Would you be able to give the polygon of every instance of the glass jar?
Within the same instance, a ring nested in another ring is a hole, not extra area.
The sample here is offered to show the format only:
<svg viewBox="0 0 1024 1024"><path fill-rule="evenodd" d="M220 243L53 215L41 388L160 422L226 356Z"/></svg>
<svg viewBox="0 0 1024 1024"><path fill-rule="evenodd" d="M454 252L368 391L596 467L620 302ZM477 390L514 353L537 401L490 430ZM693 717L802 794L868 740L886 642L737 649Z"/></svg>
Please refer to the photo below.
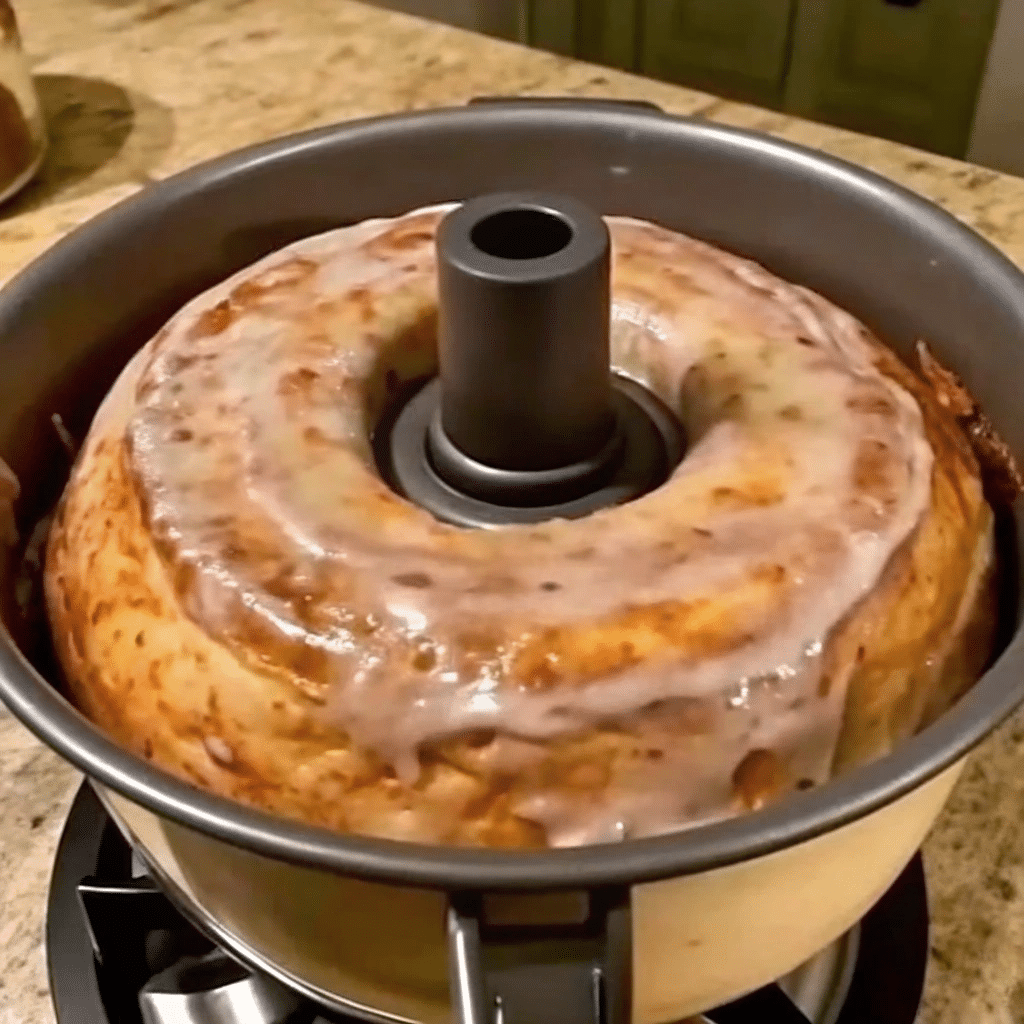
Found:
<svg viewBox="0 0 1024 1024"><path fill-rule="evenodd" d="M30 181L42 162L46 147L46 133L38 99L23 49L15 15L9 0L0 0L0 202L6 200Z"/></svg>

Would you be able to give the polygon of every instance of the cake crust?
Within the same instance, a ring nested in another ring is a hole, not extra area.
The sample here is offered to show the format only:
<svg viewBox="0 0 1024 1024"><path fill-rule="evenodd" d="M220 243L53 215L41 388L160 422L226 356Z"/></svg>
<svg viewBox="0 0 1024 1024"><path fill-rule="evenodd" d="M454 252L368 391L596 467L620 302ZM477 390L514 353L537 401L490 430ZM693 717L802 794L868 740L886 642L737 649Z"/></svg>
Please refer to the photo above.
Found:
<svg viewBox="0 0 1024 1024"><path fill-rule="evenodd" d="M530 847L609 841L682 828L753 809L884 753L947 708L978 677L991 650L995 624L993 522L974 451L948 403L858 323L817 296L780 281L759 267L651 225L613 219L614 362L683 413L691 445L680 474L647 499L579 521L481 535L442 526L374 482L368 432L393 390L435 366L431 242L441 212L427 211L299 243L195 301L137 356L103 403L50 530L44 584L57 652L74 699L86 715L127 748L201 788L332 830L443 844ZM280 403L279 418L246 410L252 371L238 362L267 324L288 325L287 355L259 349ZM353 337L374 339L331 378L332 352ZM818 471L802 447L810 438L834 462ZM259 508L235 501L233 488L242 475ZM364 269L383 265L398 276L391 289ZM732 552L755 551L766 537L765 555L731 564ZM440 700L447 678L459 698ZM828 483L828 506L812 495ZM495 707L473 711L485 694Z"/></svg>

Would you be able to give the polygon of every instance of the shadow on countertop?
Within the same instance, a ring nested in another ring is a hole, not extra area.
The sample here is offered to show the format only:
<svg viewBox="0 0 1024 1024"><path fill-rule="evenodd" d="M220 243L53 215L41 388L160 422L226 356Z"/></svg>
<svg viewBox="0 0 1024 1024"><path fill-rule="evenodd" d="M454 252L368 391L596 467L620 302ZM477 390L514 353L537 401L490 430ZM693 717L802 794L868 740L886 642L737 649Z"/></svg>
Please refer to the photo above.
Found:
<svg viewBox="0 0 1024 1024"><path fill-rule="evenodd" d="M170 110L150 97L99 78L45 74L34 78L49 137L49 149L40 171L32 183L0 210L0 220L31 211L55 201L74 200L119 184L150 182L150 173L170 146L174 133L174 119Z"/></svg>

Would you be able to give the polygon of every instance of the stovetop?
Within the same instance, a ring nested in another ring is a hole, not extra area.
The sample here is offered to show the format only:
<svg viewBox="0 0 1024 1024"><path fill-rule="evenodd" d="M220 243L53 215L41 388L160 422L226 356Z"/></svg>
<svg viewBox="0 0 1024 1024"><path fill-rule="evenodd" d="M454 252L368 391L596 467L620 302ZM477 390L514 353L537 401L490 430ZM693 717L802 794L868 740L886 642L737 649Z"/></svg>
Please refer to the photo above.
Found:
<svg viewBox="0 0 1024 1024"><path fill-rule="evenodd" d="M335 1015L235 960L187 921L145 871L88 784L83 784L71 808L56 855L47 908L46 941L50 985L58 1024L356 1024L355 1019ZM713 1024L914 1024L922 995L928 947L928 913L923 866L919 855L851 934L791 976L696 1020Z"/></svg>

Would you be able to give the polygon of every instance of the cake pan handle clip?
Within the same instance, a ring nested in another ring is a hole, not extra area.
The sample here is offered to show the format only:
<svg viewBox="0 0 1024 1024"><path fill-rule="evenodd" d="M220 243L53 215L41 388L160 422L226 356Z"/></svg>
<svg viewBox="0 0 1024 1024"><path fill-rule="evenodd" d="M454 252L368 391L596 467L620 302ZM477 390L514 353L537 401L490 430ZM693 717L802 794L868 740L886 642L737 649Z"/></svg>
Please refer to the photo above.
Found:
<svg viewBox="0 0 1024 1024"><path fill-rule="evenodd" d="M639 99L622 99L602 97L563 96L516 96L486 95L471 98L466 105L472 106L490 104L510 104L521 105L526 103L571 106L598 109L614 109L618 108L635 109L665 113L664 109L651 101Z"/></svg>
<svg viewBox="0 0 1024 1024"><path fill-rule="evenodd" d="M626 1024L630 1021L632 956L629 890L622 886L592 891L493 896L476 893L451 893L447 918L450 987L454 1020L461 1024L531 1024L547 1020L561 1024Z"/></svg>

